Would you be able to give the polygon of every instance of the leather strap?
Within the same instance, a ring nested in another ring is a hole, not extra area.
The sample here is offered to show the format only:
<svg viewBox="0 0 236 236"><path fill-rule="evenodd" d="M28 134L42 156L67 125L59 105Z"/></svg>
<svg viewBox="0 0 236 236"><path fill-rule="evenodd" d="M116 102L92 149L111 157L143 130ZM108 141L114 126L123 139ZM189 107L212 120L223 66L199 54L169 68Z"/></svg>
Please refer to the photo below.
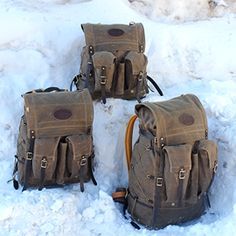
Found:
<svg viewBox="0 0 236 236"><path fill-rule="evenodd" d="M158 173L157 177L156 175L156 180L154 198L153 214L152 221L152 225L155 226L156 224L156 219L158 218L158 214L160 207L161 209L162 193L163 188L164 180L163 182L164 168L164 155L163 151L158 149L154 141L154 153L156 157L155 166L155 173ZM158 167L158 162L159 162L159 166ZM160 153L159 154L159 155L156 154ZM159 161L158 160L159 157Z"/></svg>
<svg viewBox="0 0 236 236"><path fill-rule="evenodd" d="M95 186L97 185L97 183L93 173L93 167L92 162L93 164L94 152L88 159L88 166L91 178L92 181Z"/></svg>
<svg viewBox="0 0 236 236"><path fill-rule="evenodd" d="M140 72L137 79L136 95L137 100L140 104L141 102L141 96L140 96L142 84L143 82L143 72Z"/></svg>
<svg viewBox="0 0 236 236"><path fill-rule="evenodd" d="M39 189L37 190L42 190L44 186L45 175L47 166L47 158L45 157L43 157L41 161L41 167L40 180Z"/></svg>
<svg viewBox="0 0 236 236"><path fill-rule="evenodd" d="M101 68L101 79L100 77L101 92L102 101L105 105L106 103L106 95L105 91L107 79L106 76L106 68L107 67L103 66Z"/></svg>

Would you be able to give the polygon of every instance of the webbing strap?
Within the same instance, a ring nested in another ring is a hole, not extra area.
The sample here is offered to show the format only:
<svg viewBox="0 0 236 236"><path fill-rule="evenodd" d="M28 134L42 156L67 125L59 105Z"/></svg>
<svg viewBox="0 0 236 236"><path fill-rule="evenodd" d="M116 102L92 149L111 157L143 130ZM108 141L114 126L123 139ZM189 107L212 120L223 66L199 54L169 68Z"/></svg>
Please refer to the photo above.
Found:
<svg viewBox="0 0 236 236"><path fill-rule="evenodd" d="M19 161L17 156L15 155L14 167L13 172L13 176L12 181L13 179L13 185L16 190L19 188L19 184L15 177L16 177L16 174L18 170L18 161Z"/></svg>
<svg viewBox="0 0 236 236"><path fill-rule="evenodd" d="M127 164L128 171L130 170L130 166L132 154L132 143L133 129L136 118L137 120L137 115L133 115L130 119L127 125L125 136L125 148Z"/></svg>
<svg viewBox="0 0 236 236"><path fill-rule="evenodd" d="M28 187L28 183L29 179L32 166L32 162L34 146L35 138L35 133L32 129L30 132L30 134L29 149L27 153L26 160L25 158L24 175L24 185L22 191L25 191Z"/></svg>
<svg viewBox="0 0 236 236"><path fill-rule="evenodd" d="M147 74L147 80L149 80L158 92L160 95L161 96L163 96L163 92L162 91L155 81L149 76Z"/></svg>

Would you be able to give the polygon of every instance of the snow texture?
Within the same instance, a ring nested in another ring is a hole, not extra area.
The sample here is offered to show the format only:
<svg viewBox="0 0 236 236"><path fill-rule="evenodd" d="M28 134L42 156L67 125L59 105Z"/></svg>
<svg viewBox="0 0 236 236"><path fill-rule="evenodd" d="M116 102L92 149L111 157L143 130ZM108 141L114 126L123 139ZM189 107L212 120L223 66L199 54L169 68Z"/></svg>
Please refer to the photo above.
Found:
<svg viewBox="0 0 236 236"><path fill-rule="evenodd" d="M8 236L35 235L77 235L81 236L100 235L186 235L190 236L215 235L236 235L236 155L234 151L236 144L236 59L236 21L235 14L236 4L234 0L216 0L208 2L207 0L181 0L177 1L163 0L89 0L0 0L0 112L0 165L2 169L0 173L0 235ZM217 142L219 149L219 164L218 171L210 192L211 208L200 219L181 226L170 226L158 231L151 231L144 228L136 231L123 216L121 207L112 201L111 194L117 186L127 186L128 179L124 151L124 134L127 121L134 112L135 101L126 101L118 99L107 99L106 106L94 100L95 117L94 124L94 138L96 161L95 175L98 183L97 188L91 183L86 184L84 193L80 192L79 184L70 185L60 189L27 190L23 192L14 190L11 183L6 182L11 179L19 121L23 111L23 103L21 94L33 89L54 86L69 88L71 80L79 71L80 55L85 40L79 24L88 22L93 23L128 23L132 21L143 23L146 35L146 53L149 59L148 72L157 82L164 92L164 98L152 92L143 101L162 101L182 94L193 93L199 97L207 113L210 138Z"/></svg>

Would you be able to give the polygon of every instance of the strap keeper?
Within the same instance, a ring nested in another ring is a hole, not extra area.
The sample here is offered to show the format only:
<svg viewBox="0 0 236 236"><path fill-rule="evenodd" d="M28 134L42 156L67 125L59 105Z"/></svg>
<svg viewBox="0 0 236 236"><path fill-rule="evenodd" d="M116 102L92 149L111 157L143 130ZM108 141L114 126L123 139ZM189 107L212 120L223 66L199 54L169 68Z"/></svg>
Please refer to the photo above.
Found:
<svg viewBox="0 0 236 236"><path fill-rule="evenodd" d="M112 197L114 202L118 202L124 204L125 204L128 193L128 191L124 188L117 188L115 192L112 193Z"/></svg>

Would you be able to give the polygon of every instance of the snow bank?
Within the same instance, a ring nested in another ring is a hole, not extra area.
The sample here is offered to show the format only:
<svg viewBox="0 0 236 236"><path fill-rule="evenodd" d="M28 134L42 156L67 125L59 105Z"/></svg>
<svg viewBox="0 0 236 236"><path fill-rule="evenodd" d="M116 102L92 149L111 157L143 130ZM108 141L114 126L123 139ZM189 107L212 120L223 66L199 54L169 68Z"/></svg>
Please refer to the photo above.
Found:
<svg viewBox="0 0 236 236"><path fill-rule="evenodd" d="M176 11L177 3L173 1L164 6L164 1L134 1L130 2L123 0L112 1L104 0L82 1L44 0L32 1L18 0L13 2L4 0L0 2L0 111L0 165L2 169L0 173L0 235L88 235L189 235L234 235L236 231L235 225L236 215L236 184L235 180L236 158L234 151L236 144L236 94L236 69L235 52L236 32L236 20L234 15L198 22L191 22L179 24L163 23L156 12L156 6L168 7L174 9L169 18L174 19L174 15L182 15L184 20L187 10L194 12L205 8L205 1L199 1L199 9L193 1L177 1L183 6ZM81 194L78 184L67 186L63 189L43 189L43 191L31 190L23 192L14 190L11 184L7 182L11 177L20 117L23 112L22 99L20 95L29 90L51 86L68 88L71 80L79 70L79 55L84 44L83 34L80 28L80 23L127 23L131 21L142 22L145 28L147 44L146 53L149 59L148 72L159 84L165 93L164 97L151 93L143 100L150 101L165 100L184 93L194 93L200 98L207 112L210 137L219 144L219 168L210 195L212 208L200 219L183 226L170 226L157 232L144 229L137 231L123 218L121 207L112 202L111 193L118 186L124 186L128 183L123 141L126 122L133 113L136 102L117 99L108 99L106 106L95 100L94 138L96 161L95 175L98 182L97 188L91 183L85 184L86 192ZM145 9L147 17L139 13ZM233 1L224 1L228 4L234 4Z"/></svg>
<svg viewBox="0 0 236 236"><path fill-rule="evenodd" d="M168 0L129 0L133 8L150 18L156 20L160 19L165 20L173 20L177 22L182 21L205 19L209 17L216 16L222 16L229 13L236 13L236 4L234 0L187 0L180 0L176 1Z"/></svg>

